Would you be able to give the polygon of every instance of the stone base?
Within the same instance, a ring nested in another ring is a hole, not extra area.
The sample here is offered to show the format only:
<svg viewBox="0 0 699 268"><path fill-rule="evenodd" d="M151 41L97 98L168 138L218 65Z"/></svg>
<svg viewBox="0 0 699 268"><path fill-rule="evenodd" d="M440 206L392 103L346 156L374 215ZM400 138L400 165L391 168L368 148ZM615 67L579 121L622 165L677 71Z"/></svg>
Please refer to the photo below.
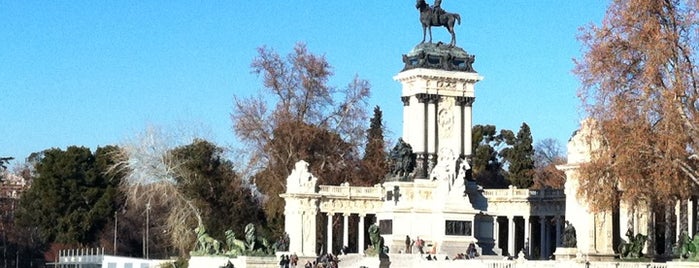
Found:
<svg viewBox="0 0 699 268"><path fill-rule="evenodd" d="M555 259L557 260L561 260L565 261L570 260L574 260L577 258L578 250L577 248L571 248L557 247L554 253Z"/></svg>
<svg viewBox="0 0 699 268"><path fill-rule="evenodd" d="M221 267L225 265L230 261L236 268L255 268L274 267L278 266L279 261L275 256L269 257L262 257L240 256L235 258L231 258L223 256L192 256L189 261L189 268L202 268Z"/></svg>
<svg viewBox="0 0 699 268"><path fill-rule="evenodd" d="M678 260L674 260L670 262L668 262L666 263L668 268L684 268L695 267L699 267L699 262L693 261L689 261L683 260L685 261Z"/></svg>
<svg viewBox="0 0 699 268"><path fill-rule="evenodd" d="M357 264L361 265L358 267L377 268L389 268L391 263L389 259L390 258L384 258L380 259L376 257L367 257L369 258L365 258ZM340 262L340 266L344 266L344 264Z"/></svg>
<svg viewBox="0 0 699 268"><path fill-rule="evenodd" d="M607 254L603 253L591 253L586 255L588 261L602 261L604 262L615 261L616 255L612 253Z"/></svg>

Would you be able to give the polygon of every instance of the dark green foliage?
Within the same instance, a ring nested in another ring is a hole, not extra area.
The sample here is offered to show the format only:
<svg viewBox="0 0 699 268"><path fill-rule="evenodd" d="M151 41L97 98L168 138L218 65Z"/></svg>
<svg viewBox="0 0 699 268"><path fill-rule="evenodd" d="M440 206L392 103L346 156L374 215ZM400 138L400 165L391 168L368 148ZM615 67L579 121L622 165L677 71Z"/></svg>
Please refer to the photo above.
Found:
<svg viewBox="0 0 699 268"><path fill-rule="evenodd" d="M3 171L7 169L7 165L9 164L9 161L15 159L12 157L0 157L0 171Z"/></svg>
<svg viewBox="0 0 699 268"><path fill-rule="evenodd" d="M15 159L12 157L0 157L0 181L1 183L4 179L4 175L6 174L4 172L7 168L8 163L9 165L9 161Z"/></svg>
<svg viewBox="0 0 699 268"><path fill-rule="evenodd" d="M258 225L264 225L264 216L259 203L248 184L244 182L234 170L233 164L223 157L224 150L214 144L204 140L196 140L191 144L176 148L170 152L171 156L177 159L176 163L180 163L179 169L181 176L177 177L178 187L186 197L192 199L202 212L203 225L206 226L208 234L217 239L223 241L225 237L225 231L230 229L236 233L242 233L246 224L252 222Z"/></svg>
<svg viewBox="0 0 699 268"><path fill-rule="evenodd" d="M476 181L485 188L505 188L512 185L522 188L529 188L532 184L534 163L533 158L534 154L531 133L527 125L523 124L516 136L511 130L502 130L498 131L494 125L475 125L472 129L473 154L472 159L472 163L473 175ZM506 167L509 172L505 172Z"/></svg>
<svg viewBox="0 0 699 268"><path fill-rule="evenodd" d="M534 168L534 155L533 140L529 126L525 123L523 123L516 137L505 137L505 141L510 147L502 149L501 154L503 158L508 164L508 174L507 176L510 184L519 188L530 188L533 184Z"/></svg>
<svg viewBox="0 0 699 268"><path fill-rule="evenodd" d="M370 121L370 126L367 132L367 143L362 161L362 180L360 185L365 186L370 186L381 182L383 178L388 172L388 168L386 160L387 156L385 149L384 131L382 121L382 112L379 106L374 107L374 113Z"/></svg>
<svg viewBox="0 0 699 268"><path fill-rule="evenodd" d="M503 164L500 160L497 149L502 142L502 136L498 134L495 126L491 125L474 125L472 134L473 150L472 164L473 176L479 184L486 188L504 188L508 186L502 171Z"/></svg>
<svg viewBox="0 0 699 268"><path fill-rule="evenodd" d="M108 165L112 162L111 153L116 147L98 148L94 155L88 148L72 146L65 151L58 149L47 149L40 154L34 155L37 161L35 167L37 176L33 180L32 187L22 195L17 213L17 222L19 226L37 228L42 241L86 245L95 245L99 233L105 225L113 216L116 206L120 178L118 174L106 175Z"/></svg>

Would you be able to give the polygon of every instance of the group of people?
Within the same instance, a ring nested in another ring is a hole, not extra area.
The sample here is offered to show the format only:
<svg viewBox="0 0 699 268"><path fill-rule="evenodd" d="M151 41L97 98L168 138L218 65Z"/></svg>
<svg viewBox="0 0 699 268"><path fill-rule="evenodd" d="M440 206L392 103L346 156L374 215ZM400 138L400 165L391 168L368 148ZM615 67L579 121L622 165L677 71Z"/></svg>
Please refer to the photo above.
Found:
<svg viewBox="0 0 699 268"><path fill-rule="evenodd" d="M291 255L281 255L279 264L280 268L285 268L296 267L298 263L298 256L295 254Z"/></svg>
<svg viewBox="0 0 699 268"><path fill-rule="evenodd" d="M311 262L311 260L307 260L303 267L306 268L337 268L339 260L336 256L330 253L326 253L328 254L323 254ZM279 265L280 268L294 268L298 266L299 257L295 254L290 255L281 255Z"/></svg>
<svg viewBox="0 0 699 268"><path fill-rule="evenodd" d="M418 236L416 240L411 240L410 236L406 235L406 239L405 243L406 247L405 253L406 253L410 254L414 252L412 251L413 247L417 247L418 253L423 254L424 254L424 251L425 241L423 240Z"/></svg>

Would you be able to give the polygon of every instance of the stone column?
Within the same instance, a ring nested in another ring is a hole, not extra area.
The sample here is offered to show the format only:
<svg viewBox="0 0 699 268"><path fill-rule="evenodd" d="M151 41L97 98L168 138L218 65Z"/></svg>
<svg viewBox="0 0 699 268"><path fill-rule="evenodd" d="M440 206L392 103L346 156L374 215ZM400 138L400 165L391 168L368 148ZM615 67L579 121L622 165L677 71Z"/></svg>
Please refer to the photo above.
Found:
<svg viewBox="0 0 699 268"><path fill-rule="evenodd" d="M540 224L540 258L541 260L545 260L548 255L546 249L547 251L546 242L546 221L545 216L540 216L540 220L539 218Z"/></svg>
<svg viewBox="0 0 699 268"><path fill-rule="evenodd" d="M427 156L427 165L426 174L430 174L437 161L438 140L438 136L437 113L437 108L439 100L441 99L439 95L434 94L430 94L427 106L427 144L426 148Z"/></svg>
<svg viewBox="0 0 699 268"><path fill-rule="evenodd" d="M516 256L515 249L515 227L514 216L507 216L508 220L508 254L511 256Z"/></svg>
<svg viewBox="0 0 699 268"><path fill-rule="evenodd" d="M496 216L493 217L493 222L494 226L493 230L494 248L499 248L499 228L499 224L497 220L498 217Z"/></svg>
<svg viewBox="0 0 699 268"><path fill-rule="evenodd" d="M358 249L358 253L361 254L363 253L365 249L364 247L365 239L364 235L365 231L364 229L365 219L365 214L359 214L358 234L358 243L357 247Z"/></svg>
<svg viewBox="0 0 699 268"><path fill-rule="evenodd" d="M317 237L316 233L317 219L317 210L314 210L309 213L303 217L307 217L308 227L307 229L304 229L304 237L309 237L304 239L307 239L311 241L303 241L303 247L302 252L304 252L304 256L314 256L317 254L316 247L316 237Z"/></svg>
<svg viewBox="0 0 699 268"><path fill-rule="evenodd" d="M335 215L331 212L328 212L327 215L328 220L327 225L327 238L326 253L332 253L333 230L332 226L333 222L333 215Z"/></svg>
<svg viewBox="0 0 699 268"><path fill-rule="evenodd" d="M413 117L411 113L415 107L410 105L411 100L411 96L401 96L401 100L403 104L403 122L402 136L405 141L409 143L413 141L412 137L413 133L411 130L412 128L411 120L407 120ZM412 143L411 146L415 146Z"/></svg>
<svg viewBox="0 0 699 268"><path fill-rule="evenodd" d="M682 217L681 213L682 209L682 202L683 201L679 200L675 202L675 207L674 205L675 213L675 237L674 241L679 241L681 234L681 224L680 224L682 220L681 217Z"/></svg>
<svg viewBox="0 0 699 268"><path fill-rule="evenodd" d="M556 243L555 242L556 247L560 247L562 245L561 236L561 216L559 215L555 217L556 231L556 235L555 239Z"/></svg>
<svg viewBox="0 0 699 268"><path fill-rule="evenodd" d="M530 216L527 215L523 216L524 221L524 225L523 227L524 231L523 240L523 245L526 250L524 253L527 257L528 256L530 255L531 247L530 234L529 217Z"/></svg>
<svg viewBox="0 0 699 268"><path fill-rule="evenodd" d="M343 247L349 245L349 213L344 213L343 216Z"/></svg>
<svg viewBox="0 0 699 268"><path fill-rule="evenodd" d="M429 94L417 94L416 96L418 103L414 118L416 123L416 127L413 131L411 137L413 137L412 143L413 151L416 155L415 171L416 178L427 178L427 158L428 120L428 111L427 107L429 99Z"/></svg>
<svg viewBox="0 0 699 268"><path fill-rule="evenodd" d="M687 214L688 220L688 226L690 234L695 234L697 231L697 221L696 217L697 211L697 199L696 197L692 197L688 203L688 216Z"/></svg>
<svg viewBox="0 0 699 268"><path fill-rule="evenodd" d="M457 103L461 108L462 113L461 116L462 117L461 122L462 122L461 129L462 144L461 145L461 153L469 158L472 154L472 105L475 100L475 97L457 97Z"/></svg>

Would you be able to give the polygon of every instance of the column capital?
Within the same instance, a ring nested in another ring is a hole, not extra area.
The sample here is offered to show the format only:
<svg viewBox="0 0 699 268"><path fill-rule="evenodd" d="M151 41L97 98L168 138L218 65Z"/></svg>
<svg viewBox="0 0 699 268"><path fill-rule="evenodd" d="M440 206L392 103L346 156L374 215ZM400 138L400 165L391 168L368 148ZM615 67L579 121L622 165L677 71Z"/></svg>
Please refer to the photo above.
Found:
<svg viewBox="0 0 699 268"><path fill-rule="evenodd" d="M410 100L410 96L402 96L401 98L401 102L402 101L404 106L409 106L410 102L409 104Z"/></svg>
<svg viewBox="0 0 699 268"><path fill-rule="evenodd" d="M429 95L431 94L422 93L418 93L420 94L416 94L415 96L417 99L419 103L425 103L429 101Z"/></svg>
<svg viewBox="0 0 699 268"><path fill-rule="evenodd" d="M431 104L435 104L439 102L441 98L440 97L439 95L435 94L431 94L427 95L429 96L428 102Z"/></svg>
<svg viewBox="0 0 699 268"><path fill-rule="evenodd" d="M475 101L475 97L474 97L458 96L460 97L455 97L456 101L456 105L461 106L471 107L472 105Z"/></svg>

